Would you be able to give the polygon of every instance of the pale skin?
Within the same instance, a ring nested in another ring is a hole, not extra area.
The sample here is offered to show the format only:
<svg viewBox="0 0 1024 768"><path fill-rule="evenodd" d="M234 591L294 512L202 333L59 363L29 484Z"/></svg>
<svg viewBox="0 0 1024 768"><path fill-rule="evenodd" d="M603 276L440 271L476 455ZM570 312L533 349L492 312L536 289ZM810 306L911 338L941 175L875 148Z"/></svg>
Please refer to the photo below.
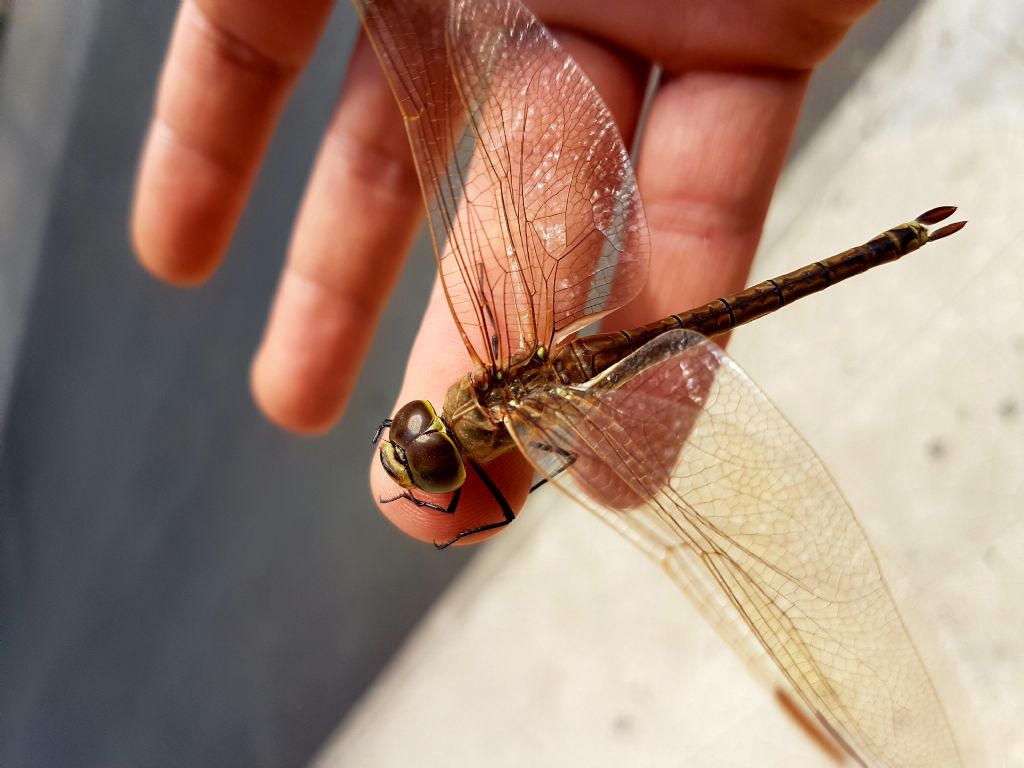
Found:
<svg viewBox="0 0 1024 768"><path fill-rule="evenodd" d="M694 0L647 0L628 4L606 0L530 0L530 4L594 81L630 142L642 98L648 64L655 60L665 71L646 126L636 170L652 238L651 282L641 296L607 320L606 329L635 326L743 288L810 75L873 3L862 0ZM423 218L422 200L397 108L369 46L361 39L355 48L337 107L325 134L297 216L277 292L251 371L252 395L268 418L286 429L310 435L328 430L343 413L380 315ZM130 232L140 262L156 276L177 285L199 285L217 269L230 241L283 104L314 49L333 4L324 0L187 0L182 5L164 65L152 122L140 163ZM426 398L440 408L447 387L473 367L436 284L394 410L411 399ZM502 518L492 497L471 471L455 516L399 501L380 508L403 532L426 541L448 541L461 531ZM523 459L508 455L487 469L516 510L524 504L532 472ZM369 480L374 498L393 496L399 491L373 456Z"/></svg>

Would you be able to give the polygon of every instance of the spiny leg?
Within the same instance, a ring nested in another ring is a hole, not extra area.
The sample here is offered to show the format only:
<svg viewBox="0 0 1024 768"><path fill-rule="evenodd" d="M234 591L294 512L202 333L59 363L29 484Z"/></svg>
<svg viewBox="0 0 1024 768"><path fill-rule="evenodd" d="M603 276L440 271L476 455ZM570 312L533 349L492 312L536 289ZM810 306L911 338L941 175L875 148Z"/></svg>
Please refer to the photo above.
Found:
<svg viewBox="0 0 1024 768"><path fill-rule="evenodd" d="M477 473L501 508L503 515L503 519L497 522L483 525L461 532L452 539L443 543L435 543L435 547L442 549L468 536L485 531L498 529L506 526L515 520L515 515L501 491L481 466L471 461L469 463ZM575 462L577 456L559 447L542 444L535 444L539 449L559 454L565 461L549 478L543 478L530 488L531 493L570 467ZM453 505L449 505L449 510L441 511L454 511ZM423 502L422 506L431 506Z"/></svg>
<svg viewBox="0 0 1024 768"><path fill-rule="evenodd" d="M467 462L472 466L502 510L503 517L501 521L479 526L459 532L455 537L443 543L433 542L436 548L443 549L468 536L485 531L497 529L507 525L514 521L515 516L510 506L498 487L482 468L474 462ZM445 514L455 514L460 500L462 487L454 491L448 505L444 506L418 498L409 490L387 499L379 497L380 504L387 504L403 499L413 502L417 507L426 508Z"/></svg>
<svg viewBox="0 0 1024 768"><path fill-rule="evenodd" d="M374 445L378 442L382 433L385 428L390 428L393 422L391 418L385 418L382 422L378 427L372 439L371 443Z"/></svg>
<svg viewBox="0 0 1024 768"><path fill-rule="evenodd" d="M569 468L575 462L577 457L569 452L559 447L540 443L534 443L534 447L545 451L559 454L566 462L548 477L542 478L529 489L531 493L543 486L549 481Z"/></svg>
<svg viewBox="0 0 1024 768"><path fill-rule="evenodd" d="M503 528L515 520L515 515L501 491L480 465L470 460L466 463L472 467L483 482L503 512L503 519L497 522L483 525L462 531L453 538L443 543L434 542L436 549L443 549L466 537L486 531ZM450 504L450 509L455 510Z"/></svg>
<svg viewBox="0 0 1024 768"><path fill-rule="evenodd" d="M447 514L454 514L456 510L461 497L461 487L454 491L447 507L423 500L418 498L408 490L389 499L379 498L379 503L384 504L392 503L401 499L412 501L418 507L422 507L431 509L435 511Z"/></svg>

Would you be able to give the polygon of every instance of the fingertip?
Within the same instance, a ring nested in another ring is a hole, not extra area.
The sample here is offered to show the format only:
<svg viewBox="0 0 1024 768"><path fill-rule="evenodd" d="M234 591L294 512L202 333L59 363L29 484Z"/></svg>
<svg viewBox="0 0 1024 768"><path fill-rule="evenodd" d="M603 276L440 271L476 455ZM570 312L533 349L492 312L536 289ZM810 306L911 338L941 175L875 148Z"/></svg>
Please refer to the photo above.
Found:
<svg viewBox="0 0 1024 768"><path fill-rule="evenodd" d="M499 522L504 518L501 504L481 478L476 468L467 464L467 477L455 514L447 514L403 499L383 504L380 500L392 498L404 491L381 467L378 446L372 452L369 476L370 490L382 514L397 528L410 537L429 543L450 541L462 532L483 525ZM412 348L395 409L414 399L427 399L441 413L447 391L473 370L473 364L451 315L440 280L436 280L415 342ZM525 504L534 470L518 451L511 450L482 468L514 512L518 512ZM432 496L413 489L415 497L443 506L451 503L451 494ZM477 544L499 532L499 528L473 535L457 542L457 546ZM393 415L389 414L373 414L381 418Z"/></svg>
<svg viewBox="0 0 1024 768"><path fill-rule="evenodd" d="M274 358L274 353L261 351L256 354L250 369L250 389L257 406L272 423L290 432L310 436L321 435L329 431L340 415L341 406L333 400L317 400L306 395L297 381L289 375L287 365Z"/></svg>
<svg viewBox="0 0 1024 768"><path fill-rule="evenodd" d="M477 527L502 521L504 517L501 505L473 468L467 468L467 478L455 513L445 513L402 499L386 503L381 501L396 497L404 491L384 471L379 460L379 448L375 447L371 459L369 486L374 499L384 517L403 533L417 540L429 543L448 543L460 533ZM533 470L521 455L513 451L488 464L484 470L515 514L519 514L528 496ZM469 546L480 543L500 532L502 528L477 533L455 543L455 546ZM451 504L452 494L430 495L418 490L412 490L416 498L443 506Z"/></svg>
<svg viewBox="0 0 1024 768"><path fill-rule="evenodd" d="M230 242L235 223L244 203L244 184L240 186L237 172L191 150L165 126L155 120L147 137L141 158L130 220L129 237L138 260L143 267L157 278L176 285L188 286L202 284L215 272Z"/></svg>
<svg viewBox="0 0 1024 768"><path fill-rule="evenodd" d="M259 407L274 422L292 431L307 434L319 434L331 428L341 415L350 395L376 323L376 317L360 303L346 300L343 296L289 268L283 274L263 339L252 364L250 376L252 392Z"/></svg>
<svg viewBox="0 0 1024 768"><path fill-rule="evenodd" d="M130 241L138 262L152 277L176 287L186 288L201 286L214 274L220 262L220 257L200 260L180 257L182 252L159 236L154 237L147 227L145 216L135 213L132 217L129 232Z"/></svg>

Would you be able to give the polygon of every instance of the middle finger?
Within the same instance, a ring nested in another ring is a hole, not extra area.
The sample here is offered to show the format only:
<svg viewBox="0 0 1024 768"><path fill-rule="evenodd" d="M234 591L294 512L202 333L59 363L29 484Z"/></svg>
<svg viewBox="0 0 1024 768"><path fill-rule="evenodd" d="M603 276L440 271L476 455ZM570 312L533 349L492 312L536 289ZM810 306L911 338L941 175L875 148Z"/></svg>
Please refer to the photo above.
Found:
<svg viewBox="0 0 1024 768"><path fill-rule="evenodd" d="M319 431L330 426L345 406L384 304L391 292L421 219L422 209L418 185L400 116L370 47L363 36L354 50L339 103L322 144L301 206L266 331L253 365L252 386L257 401L272 420L290 429L303 432Z"/></svg>

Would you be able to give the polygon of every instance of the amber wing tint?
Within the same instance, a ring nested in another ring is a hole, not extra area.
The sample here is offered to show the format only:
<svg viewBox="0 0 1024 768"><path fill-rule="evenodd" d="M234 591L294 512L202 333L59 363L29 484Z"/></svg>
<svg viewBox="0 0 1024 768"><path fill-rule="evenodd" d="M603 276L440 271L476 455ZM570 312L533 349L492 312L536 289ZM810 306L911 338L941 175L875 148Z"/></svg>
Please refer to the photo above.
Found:
<svg viewBox="0 0 1024 768"><path fill-rule="evenodd" d="M712 341L683 330L665 333L583 386L533 394L507 420L520 448L553 483L589 507L657 562L752 667L770 680L786 680L812 714L821 718L866 765L894 768L956 766L960 760L944 711L900 617L864 532L820 460L746 375Z"/></svg>
<svg viewBox="0 0 1024 768"><path fill-rule="evenodd" d="M500 370L530 356L538 346L548 346L633 298L647 276L648 234L628 155L612 117L587 77L522 4L505 0L447 3L427 0L355 1L393 89L404 119L424 193L440 271L452 312L476 361Z"/></svg>

